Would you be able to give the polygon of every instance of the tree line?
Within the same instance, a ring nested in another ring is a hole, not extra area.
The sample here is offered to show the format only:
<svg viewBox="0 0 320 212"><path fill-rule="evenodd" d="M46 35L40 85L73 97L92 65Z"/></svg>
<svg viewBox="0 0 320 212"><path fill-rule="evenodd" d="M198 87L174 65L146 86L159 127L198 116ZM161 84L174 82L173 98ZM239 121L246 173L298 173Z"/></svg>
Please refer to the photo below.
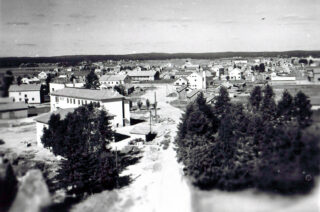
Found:
<svg viewBox="0 0 320 212"><path fill-rule="evenodd" d="M191 178L194 184L202 189L209 189L216 188L224 190L236 190L248 188L256 188L262 190L285 194L303 193L310 191L314 184L315 176L319 175L320 154L319 143L319 134L311 127L312 121L312 114L310 101L304 93L298 92L294 97L287 91L283 92L281 99L277 104L274 99L275 95L271 86L267 85L263 88L257 85L252 91L247 104L236 104L231 102L226 88L222 87L213 105L207 104L203 94L199 95L196 100L188 105L179 125L176 141L178 159L183 162L185 174Z"/></svg>

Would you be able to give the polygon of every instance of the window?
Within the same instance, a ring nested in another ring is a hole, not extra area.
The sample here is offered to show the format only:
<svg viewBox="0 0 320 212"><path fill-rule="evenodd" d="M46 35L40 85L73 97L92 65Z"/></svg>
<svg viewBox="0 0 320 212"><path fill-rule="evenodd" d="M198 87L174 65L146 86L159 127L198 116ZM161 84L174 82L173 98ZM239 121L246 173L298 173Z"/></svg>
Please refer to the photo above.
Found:
<svg viewBox="0 0 320 212"><path fill-rule="evenodd" d="M54 91L54 88L52 88L52 91Z"/></svg>
<svg viewBox="0 0 320 212"><path fill-rule="evenodd" d="M21 95L21 92L19 92L19 95Z"/></svg>
<svg viewBox="0 0 320 212"><path fill-rule="evenodd" d="M13 102L15 102L15 98L13 98Z"/></svg>
<svg viewBox="0 0 320 212"><path fill-rule="evenodd" d="M80 100L78 100L78 104L80 105Z"/></svg>
<svg viewBox="0 0 320 212"><path fill-rule="evenodd" d="M59 102L59 97L56 96L55 99L56 102Z"/></svg>
<svg viewBox="0 0 320 212"><path fill-rule="evenodd" d="M32 101L34 101L34 98L32 98Z"/></svg>
<svg viewBox="0 0 320 212"><path fill-rule="evenodd" d="M75 102L75 99L73 99L73 104L77 104Z"/></svg>
<svg viewBox="0 0 320 212"><path fill-rule="evenodd" d="M19 98L19 102L20 101L23 99Z"/></svg>
<svg viewBox="0 0 320 212"><path fill-rule="evenodd" d="M69 98L67 98L67 103L69 103Z"/></svg>
<svg viewBox="0 0 320 212"><path fill-rule="evenodd" d="M27 94L23 95L26 97L27 97Z"/></svg>

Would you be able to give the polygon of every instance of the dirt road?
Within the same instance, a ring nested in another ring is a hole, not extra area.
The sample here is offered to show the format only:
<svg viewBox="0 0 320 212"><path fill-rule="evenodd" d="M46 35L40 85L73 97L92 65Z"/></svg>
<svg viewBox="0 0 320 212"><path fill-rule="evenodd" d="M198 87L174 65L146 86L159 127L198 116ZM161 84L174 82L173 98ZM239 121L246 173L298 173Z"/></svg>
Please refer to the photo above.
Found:
<svg viewBox="0 0 320 212"><path fill-rule="evenodd" d="M83 202L74 207L72 211L108 211L155 212L175 212L180 211L187 212L191 211L191 198L190 189L186 181L185 177L183 177L181 164L178 164L173 146L173 141L176 134L177 125L179 121L182 111L166 103L173 99L165 96L174 88L169 88L165 85L157 85L157 90L148 91L141 98L148 98L152 104L154 101L154 92L156 91L159 110L158 113L162 119L167 117L175 121L173 122L166 122L160 123L160 128L170 135L171 141L168 149L164 150L156 144L161 142L164 138L163 134L153 141L154 145L146 145L143 150L144 152L143 157L140 162L129 167L123 174L125 175L130 174L134 180L129 186L118 190L108 191L93 195Z"/></svg>

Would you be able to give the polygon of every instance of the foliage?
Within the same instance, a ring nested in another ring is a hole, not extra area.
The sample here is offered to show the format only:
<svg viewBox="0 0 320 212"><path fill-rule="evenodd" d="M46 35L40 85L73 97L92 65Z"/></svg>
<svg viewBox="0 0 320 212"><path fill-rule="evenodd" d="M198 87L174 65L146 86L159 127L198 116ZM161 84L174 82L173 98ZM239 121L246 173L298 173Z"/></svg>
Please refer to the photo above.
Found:
<svg viewBox="0 0 320 212"><path fill-rule="evenodd" d="M23 77L19 76L17 78L17 84L20 85L22 84L22 78Z"/></svg>
<svg viewBox="0 0 320 212"><path fill-rule="evenodd" d="M150 106L150 102L148 98L146 101L146 106L149 111Z"/></svg>
<svg viewBox="0 0 320 212"><path fill-rule="evenodd" d="M143 104L140 100L137 102L137 105L140 110Z"/></svg>
<svg viewBox="0 0 320 212"><path fill-rule="evenodd" d="M93 71L92 69L86 77L86 81L84 87L88 89L98 89L100 85L98 76L95 74L94 70Z"/></svg>
<svg viewBox="0 0 320 212"><path fill-rule="evenodd" d="M6 72L3 76L3 96L1 97L8 97L9 93L9 91L8 93L10 87L14 80L14 77L12 71L8 70L10 71L6 71Z"/></svg>
<svg viewBox="0 0 320 212"><path fill-rule="evenodd" d="M67 189L68 193L79 195L86 193L92 193L116 187L119 177L119 170L120 166L117 165L116 156L117 153L110 150L107 146L113 139L114 133L110 124L110 117L105 110L101 110L90 104L78 108L72 113L67 114L66 118L62 120L59 115L52 115L48 124L48 130L45 127L42 142L46 148L50 148L55 155L60 155L64 157L61 163L61 167L58 171L58 177L60 186Z"/></svg>
<svg viewBox="0 0 320 212"><path fill-rule="evenodd" d="M114 85L114 90L115 90L120 94L124 96L127 96L128 94L126 90L126 87L123 85L116 85L115 87Z"/></svg>
<svg viewBox="0 0 320 212"><path fill-rule="evenodd" d="M319 133L310 132L311 116L311 106L307 96L300 91L294 98L285 90L281 99L277 105L274 99L274 93L271 86L267 85L262 91L260 87L255 87L251 93L247 109L242 104L231 104L227 90L222 88L214 106L210 109L201 95L195 102L189 104L181 119L176 140L178 159L183 162L185 166L184 171L186 175L190 176L194 184L202 189L218 188L224 190L236 190L254 187L263 190L286 194L304 193L310 191L314 184L314 179L320 172L319 164L320 160ZM218 115L218 121L216 116L206 115L211 112ZM209 127L211 123L216 123L215 128Z"/></svg>

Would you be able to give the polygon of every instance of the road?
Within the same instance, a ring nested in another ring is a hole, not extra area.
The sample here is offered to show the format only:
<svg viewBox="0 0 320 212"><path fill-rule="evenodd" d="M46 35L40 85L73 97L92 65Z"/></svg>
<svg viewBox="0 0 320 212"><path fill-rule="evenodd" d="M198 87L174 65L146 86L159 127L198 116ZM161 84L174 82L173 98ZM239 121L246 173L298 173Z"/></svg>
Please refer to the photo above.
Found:
<svg viewBox="0 0 320 212"><path fill-rule="evenodd" d="M129 167L124 171L124 175L131 175L134 180L131 184L119 190L107 191L93 195L83 202L75 206L72 211L111 211L115 212L119 211L142 212L175 212L180 211L187 212L191 212L191 193L185 177L183 176L182 167L177 161L173 143L182 111L167 103L173 98L166 97L170 89L164 85L156 85L158 89L147 91L141 98L149 99L152 104L154 100L154 92L156 91L159 110L158 113L162 119L172 119L175 123L164 121L158 124L161 129L170 135L171 141L168 149L164 150L157 145L145 145L144 150L143 157L140 162ZM154 144L159 143L164 139L163 134L155 139Z"/></svg>

